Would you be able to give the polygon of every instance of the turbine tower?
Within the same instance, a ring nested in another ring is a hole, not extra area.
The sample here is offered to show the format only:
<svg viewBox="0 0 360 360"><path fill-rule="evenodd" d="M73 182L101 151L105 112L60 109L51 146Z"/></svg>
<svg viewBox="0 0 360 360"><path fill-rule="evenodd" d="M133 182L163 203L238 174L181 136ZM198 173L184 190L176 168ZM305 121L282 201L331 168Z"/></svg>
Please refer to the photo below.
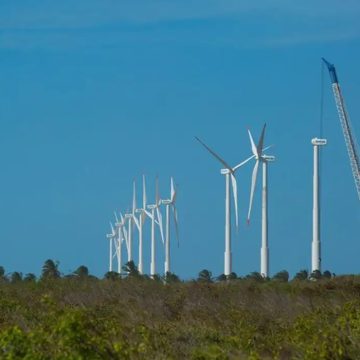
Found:
<svg viewBox="0 0 360 360"><path fill-rule="evenodd" d="M154 278L156 271L156 254L155 233L155 224L157 223L159 226L161 237L162 242L164 246L164 239L162 221L162 217L161 213L159 209L161 203L159 194L158 183L158 178L156 178L155 202L155 204L151 204L146 207L151 211L148 215L151 220L151 254L150 273L150 277ZM156 212L157 220L155 220L155 210Z"/></svg>
<svg viewBox="0 0 360 360"><path fill-rule="evenodd" d="M120 221L119 221L115 211L116 224L115 222L115 225L118 230L118 237L117 246L116 251L117 249L118 269L118 273L121 274L122 266L122 244L125 240L126 247L128 248L127 236L126 225L126 221L121 212L120 215Z"/></svg>
<svg viewBox="0 0 360 360"><path fill-rule="evenodd" d="M170 272L170 208L172 208L173 215L176 232L177 239L179 242L178 225L178 219L177 210L175 205L176 197L176 190L174 184L173 178L171 176L171 184L170 199L161 200L161 204L165 205L166 213L166 218L165 241L165 275Z"/></svg>
<svg viewBox="0 0 360 360"><path fill-rule="evenodd" d="M112 223L110 221L111 233L106 235L106 236L109 240L109 269L110 273L112 271L113 257L113 241L116 237L116 233Z"/></svg>
<svg viewBox="0 0 360 360"><path fill-rule="evenodd" d="M248 130L252 151L256 161L253 169L248 216L247 221L249 225L252 207L254 193L256 185L258 170L260 162L262 163L262 238L260 260L260 273L265 278L269 277L269 258L268 235L268 187L267 183L268 178L267 163L275 161L275 157L263 154L263 147L266 127L265 123L257 146L255 144L252 136L250 130Z"/></svg>
<svg viewBox="0 0 360 360"><path fill-rule="evenodd" d="M225 242L224 265L224 275L229 276L232 271L232 265L231 242L231 213L230 190L230 181L231 181L233 193L234 200L235 216L236 227L238 230L238 216L237 193L237 184L236 180L235 175L236 170L252 159L255 156L253 155L241 163L232 168L218 155L203 142L197 137L194 138L198 141L226 168L221 169L221 174L225 176L225 185L226 183L225 192Z"/></svg>
<svg viewBox="0 0 360 360"><path fill-rule="evenodd" d="M143 274L143 226L147 215L149 215L149 214L146 209L146 188L145 177L143 174L143 199L142 208L136 208L135 182L134 181L133 190L133 209L135 209L133 219L139 233L139 250L138 269L140 274ZM139 218L136 218L135 213L139 213Z"/></svg>
<svg viewBox="0 0 360 360"><path fill-rule="evenodd" d="M325 146L328 140L324 139L312 138L311 142L313 146L313 203L313 228L312 251L312 273L316 270L321 271L321 250L320 227L320 217L319 194L319 183L320 185L319 176L319 146Z"/></svg>

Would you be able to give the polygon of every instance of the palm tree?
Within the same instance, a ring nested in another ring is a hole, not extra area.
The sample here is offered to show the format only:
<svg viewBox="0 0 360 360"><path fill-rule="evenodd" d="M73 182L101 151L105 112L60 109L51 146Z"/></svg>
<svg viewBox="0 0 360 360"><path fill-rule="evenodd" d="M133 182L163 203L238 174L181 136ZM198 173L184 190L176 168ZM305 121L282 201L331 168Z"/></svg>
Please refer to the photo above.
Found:
<svg viewBox="0 0 360 360"><path fill-rule="evenodd" d="M18 272L13 272L10 279L11 283L17 283L22 281L22 274Z"/></svg>
<svg viewBox="0 0 360 360"><path fill-rule="evenodd" d="M55 263L53 260L49 259L47 260L46 260L42 268L42 273L41 278L44 279L50 279L58 278L60 277L60 273L58 269L58 262Z"/></svg>
<svg viewBox="0 0 360 360"><path fill-rule="evenodd" d="M122 268L122 269L128 276L135 277L139 276L140 274L138 269L134 262L134 261L130 260L132 261L128 261Z"/></svg>
<svg viewBox="0 0 360 360"><path fill-rule="evenodd" d="M198 277L198 281L202 282L211 283L212 281L212 272L206 269L203 269L203 270L199 272Z"/></svg>
<svg viewBox="0 0 360 360"><path fill-rule="evenodd" d="M83 265L79 266L73 273L75 275L79 277L84 278L89 276L89 271L87 267Z"/></svg>

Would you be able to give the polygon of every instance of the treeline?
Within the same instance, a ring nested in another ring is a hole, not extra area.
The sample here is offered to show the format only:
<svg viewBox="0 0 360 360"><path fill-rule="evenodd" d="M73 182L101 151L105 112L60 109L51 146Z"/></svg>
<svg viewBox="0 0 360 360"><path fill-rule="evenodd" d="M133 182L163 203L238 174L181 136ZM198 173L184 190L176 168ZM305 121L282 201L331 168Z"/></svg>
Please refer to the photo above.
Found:
<svg viewBox="0 0 360 360"><path fill-rule="evenodd" d="M91 275L85 265L68 274L61 274L59 264L49 259L44 264L39 277L8 274L2 268L0 286L0 359L198 359L274 359L347 360L360 358L360 275L335 276L329 272L310 274L301 270L292 280L286 271L280 272L270 279L264 279L256 272L240 278L234 274L228 278L221 276L214 277L209 270L202 270L194 280L182 281L174 274L153 279L140 275L135 265L131 263L125 264L121 278L118 273L108 272L101 279Z"/></svg>
<svg viewBox="0 0 360 360"><path fill-rule="evenodd" d="M33 282L39 280L63 278L77 278L82 279L89 278L96 279L95 275L91 275L88 268L84 265L79 266L78 268L69 274L63 275L59 269L59 262L49 259L44 262L39 279L32 273L28 273L24 275L20 272L15 271L9 274L5 274L5 268L0 265L0 280L7 281L13 283L17 283L21 281L28 282ZM265 278L258 272L253 272L243 277L238 276L234 271L228 277L223 274L217 276L213 276L212 272L206 269L202 269L198 275L196 281L209 283L233 280L250 279L260 282L272 281L288 282L290 279L289 271L283 270L277 273L271 278ZM133 277L145 279L150 279L149 275L141 275L137 267L133 261L128 261L122 268L122 273L111 271L105 273L103 279L115 280L127 277ZM322 273L317 270L310 273L306 270L300 270L291 280L312 280L331 279L337 275L327 270ZM179 276L173 273L166 273L164 276L156 275L151 280L163 281L164 283L181 282Z"/></svg>

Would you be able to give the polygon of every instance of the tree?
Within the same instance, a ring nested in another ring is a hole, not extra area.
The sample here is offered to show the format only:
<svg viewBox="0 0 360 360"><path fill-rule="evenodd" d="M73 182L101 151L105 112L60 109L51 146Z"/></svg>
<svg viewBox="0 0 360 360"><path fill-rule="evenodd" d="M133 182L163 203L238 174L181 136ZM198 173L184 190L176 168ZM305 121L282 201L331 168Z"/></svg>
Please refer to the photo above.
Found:
<svg viewBox="0 0 360 360"><path fill-rule="evenodd" d="M307 280L308 278L308 271L306 270L301 270L295 275L294 280Z"/></svg>
<svg viewBox="0 0 360 360"><path fill-rule="evenodd" d="M36 280L36 275L32 273L29 273L25 275L23 280L26 282L35 282Z"/></svg>
<svg viewBox="0 0 360 360"><path fill-rule="evenodd" d="M120 274L116 272L112 271L109 271L105 273L104 278L108 280L115 280L120 278Z"/></svg>
<svg viewBox="0 0 360 360"><path fill-rule="evenodd" d="M289 278L289 274L288 271L284 270L283 270L279 272L273 276L273 280L279 281L282 282L288 282Z"/></svg>
<svg viewBox="0 0 360 360"><path fill-rule="evenodd" d="M133 277L138 277L140 274L138 269L133 260L129 261L122 267L122 269L128 276Z"/></svg>
<svg viewBox="0 0 360 360"><path fill-rule="evenodd" d="M217 281L221 281L219 282L223 281L226 281L227 279L227 277L223 274L222 274L217 277Z"/></svg>
<svg viewBox="0 0 360 360"><path fill-rule="evenodd" d="M199 272L198 277L198 281L202 282L211 283L212 281L212 272L206 269L203 269L203 270Z"/></svg>
<svg viewBox="0 0 360 360"><path fill-rule="evenodd" d="M2 266L0 266L0 278L6 277L5 276L5 268Z"/></svg>
<svg viewBox="0 0 360 360"><path fill-rule="evenodd" d="M175 274L170 272L166 272L165 276L164 277L164 282L167 284L180 282L180 278Z"/></svg>
<svg viewBox="0 0 360 360"><path fill-rule="evenodd" d="M262 281L264 281L264 277L258 272L251 272L250 274L245 277L248 279L250 279L261 282Z"/></svg>
<svg viewBox="0 0 360 360"><path fill-rule="evenodd" d="M235 272L231 272L227 277L227 280L234 280L238 278L237 274Z"/></svg>
<svg viewBox="0 0 360 360"><path fill-rule="evenodd" d="M74 275L79 277L84 278L89 276L89 271L87 267L83 265L79 266L73 273Z"/></svg>
<svg viewBox="0 0 360 360"><path fill-rule="evenodd" d="M330 271L327 270L323 272L323 278L330 279L332 278L332 275Z"/></svg>
<svg viewBox="0 0 360 360"><path fill-rule="evenodd" d="M49 259L47 260L46 260L42 268L42 273L41 278L44 279L53 279L58 278L60 277L60 273L58 269L58 262L55 263L53 260Z"/></svg>
<svg viewBox="0 0 360 360"><path fill-rule="evenodd" d="M318 280L322 278L322 275L320 271L318 270L314 270L310 275L309 279L314 281Z"/></svg>
<svg viewBox="0 0 360 360"><path fill-rule="evenodd" d="M22 281L22 274L18 272L13 272L11 275L10 279L11 283L17 283Z"/></svg>

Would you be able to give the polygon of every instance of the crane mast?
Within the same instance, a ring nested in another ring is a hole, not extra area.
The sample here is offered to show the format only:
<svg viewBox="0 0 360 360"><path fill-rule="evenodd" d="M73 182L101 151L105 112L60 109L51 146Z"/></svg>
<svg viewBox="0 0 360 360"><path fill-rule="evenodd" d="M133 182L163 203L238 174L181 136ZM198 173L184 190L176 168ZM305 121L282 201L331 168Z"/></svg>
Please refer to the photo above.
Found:
<svg viewBox="0 0 360 360"><path fill-rule="evenodd" d="M359 200L360 200L360 166L358 146L355 135L351 125L350 119L346 110L344 100L341 91L336 71L335 66L327 61L324 58L322 59L327 66L331 79L333 92L338 113L343 133L348 154L350 160L350 164L355 183L356 188Z"/></svg>

